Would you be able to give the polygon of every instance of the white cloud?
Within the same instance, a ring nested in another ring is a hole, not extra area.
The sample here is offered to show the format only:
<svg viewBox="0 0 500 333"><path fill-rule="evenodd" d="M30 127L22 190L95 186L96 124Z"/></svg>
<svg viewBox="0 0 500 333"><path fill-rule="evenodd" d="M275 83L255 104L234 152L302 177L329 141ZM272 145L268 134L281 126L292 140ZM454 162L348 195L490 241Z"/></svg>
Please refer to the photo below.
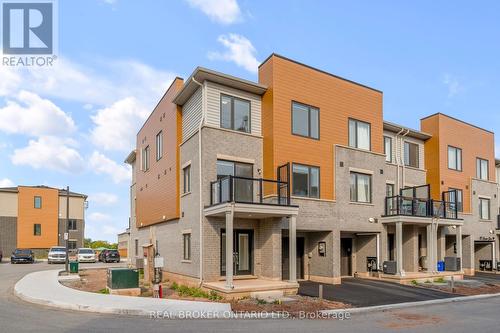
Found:
<svg viewBox="0 0 500 333"><path fill-rule="evenodd" d="M442 83L447 87L448 93L448 98L451 98L455 96L459 93L463 91L463 87L456 77L453 76L449 74L445 74Z"/></svg>
<svg viewBox="0 0 500 333"><path fill-rule="evenodd" d="M191 7L201 10L205 14L212 20L219 23L224 24L231 24L242 20L241 10L236 0L187 0L187 1Z"/></svg>
<svg viewBox="0 0 500 333"><path fill-rule="evenodd" d="M102 234L106 236L113 236L117 237L117 234L123 231L123 230L117 228L111 225L102 225L101 229Z"/></svg>
<svg viewBox="0 0 500 333"><path fill-rule="evenodd" d="M0 130L8 133L25 134L33 136L56 135L66 135L76 130L75 124L72 118L52 102L28 91L21 91L11 99L7 100L7 104L0 109Z"/></svg>
<svg viewBox="0 0 500 333"><path fill-rule="evenodd" d="M100 192L89 195L89 201L90 201L94 204L103 206L107 206L112 205L118 202L118 196L114 194L110 193L103 192Z"/></svg>
<svg viewBox="0 0 500 333"><path fill-rule="evenodd" d="M111 220L111 216L108 216L110 215L99 212L93 212L88 215L87 219L92 222L100 222L107 221Z"/></svg>
<svg viewBox="0 0 500 333"><path fill-rule="evenodd" d="M119 183L123 182L130 181L131 177L131 170L130 166L122 164L118 164L101 153L94 151L90 158L89 163L90 166L93 171L98 174L104 174L110 176L115 183Z"/></svg>
<svg viewBox="0 0 500 333"><path fill-rule="evenodd" d="M7 178L2 178L4 179L0 179L0 188L3 187L11 187L15 186L14 182Z"/></svg>
<svg viewBox="0 0 500 333"><path fill-rule="evenodd" d="M73 147L75 144L72 140L59 138L50 136L43 136L35 140L30 140L27 147L16 149L11 157L11 160L14 165L27 165L37 169L42 169L42 168L69 173L76 173L82 171L84 168L84 162L78 151Z"/></svg>
<svg viewBox="0 0 500 333"><path fill-rule="evenodd" d="M129 151L134 145L137 131L149 114L149 110L143 106L133 97L129 97L116 102L109 107L98 110L96 114L91 117L95 125L90 134L92 142L97 146L106 150L112 150Z"/></svg>
<svg viewBox="0 0 500 333"><path fill-rule="evenodd" d="M257 73L259 64L259 62L256 58L256 49L248 39L241 35L231 33L227 35L222 35L218 37L218 42L222 44L227 50L223 52L210 52L208 55L209 59L214 60L220 60L232 62L252 73Z"/></svg>

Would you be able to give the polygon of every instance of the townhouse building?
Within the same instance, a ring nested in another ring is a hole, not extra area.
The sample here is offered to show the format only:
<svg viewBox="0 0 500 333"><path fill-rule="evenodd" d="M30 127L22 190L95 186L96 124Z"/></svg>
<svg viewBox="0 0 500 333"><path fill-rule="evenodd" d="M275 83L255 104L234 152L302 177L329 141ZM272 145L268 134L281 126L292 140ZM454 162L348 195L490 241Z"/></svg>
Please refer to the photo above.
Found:
<svg viewBox="0 0 500 333"><path fill-rule="evenodd" d="M473 243L475 229L463 227L468 221L459 214L458 194L435 181L439 176L426 172L437 160L426 151L436 145L434 129L423 125L420 131L383 120L383 95L381 91L337 76L272 53L260 66L258 83L199 67L185 80L176 77L137 135L137 145L124 162L132 165L130 245L129 258L138 265L151 264L151 257L157 253L165 259L164 276L169 279L218 291L231 297L272 290L290 294L298 290L297 280L304 279L326 283L341 283L342 277L357 275L405 280L442 274L462 276L465 270L473 273ZM437 262L447 257L461 258L465 253L468 257L456 271L437 273Z"/></svg>
<svg viewBox="0 0 500 333"><path fill-rule="evenodd" d="M0 188L0 248L6 257L16 248L32 249L37 257L45 257L49 248L56 245L65 246L64 234L68 229L68 245L71 250L83 246L85 219L86 195L69 191L69 219L67 219L67 191L45 186L18 186L14 187Z"/></svg>

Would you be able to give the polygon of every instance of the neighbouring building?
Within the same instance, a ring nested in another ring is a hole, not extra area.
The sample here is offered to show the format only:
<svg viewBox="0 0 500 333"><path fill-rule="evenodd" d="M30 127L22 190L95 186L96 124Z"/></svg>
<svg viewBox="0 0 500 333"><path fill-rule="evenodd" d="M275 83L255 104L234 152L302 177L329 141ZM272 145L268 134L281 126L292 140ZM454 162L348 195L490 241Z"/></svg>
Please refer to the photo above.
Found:
<svg viewBox="0 0 500 333"><path fill-rule="evenodd" d="M46 256L48 249L53 246L65 245L64 234L67 228L69 236L68 244L70 249L75 249L83 246L85 219L86 195L69 191L69 219L66 218L67 204L67 191L45 186L18 186L16 187L0 188L0 248L5 256L10 253L16 248L26 248L34 250L37 256Z"/></svg>
<svg viewBox="0 0 500 333"><path fill-rule="evenodd" d="M119 253L122 260L126 258L128 258L129 249L129 245L130 233L128 228L126 231L118 234L117 237L117 249Z"/></svg>
<svg viewBox="0 0 500 333"><path fill-rule="evenodd" d="M495 179L492 171L488 171L488 180L477 181L467 166L468 186L477 196L466 195L465 183L448 183L442 166L447 156L441 149L455 138L443 127L456 126L455 122L427 125L429 119L450 117L437 115L422 120L422 130L415 130L383 120L383 93L378 90L297 62L274 53L260 65L258 83L199 67L185 80L176 78L137 134L137 146L125 160L134 169L130 192L130 260L138 265L148 264L148 259L157 253L165 259L164 276L173 280L215 290L228 295L239 296L269 290L296 293L298 278L327 283L341 283L342 277L371 275L403 281L431 276L472 274L483 251L473 249L476 240L481 241L486 228L495 229L491 218L499 210L497 201L490 203L491 214L480 230L474 227L479 198L496 195L491 190ZM494 161L492 136L483 134L488 141L483 153L475 152L464 137L464 154ZM437 273L437 263L446 257L463 259L458 271ZM498 235L492 234L497 243L490 241L498 252ZM470 217L461 212L462 207L472 211ZM474 200L465 206L464 199Z"/></svg>

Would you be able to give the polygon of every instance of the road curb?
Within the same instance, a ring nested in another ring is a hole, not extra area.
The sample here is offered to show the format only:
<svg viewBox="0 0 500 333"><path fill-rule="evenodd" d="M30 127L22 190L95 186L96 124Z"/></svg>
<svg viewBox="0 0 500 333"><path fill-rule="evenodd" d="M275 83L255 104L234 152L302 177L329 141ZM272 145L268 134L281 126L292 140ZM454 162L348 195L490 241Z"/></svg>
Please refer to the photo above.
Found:
<svg viewBox="0 0 500 333"><path fill-rule="evenodd" d="M423 301L413 302L400 303L384 305L366 307L358 308L349 308L330 310L324 310L320 311L322 314L329 315L341 312L358 313L366 313L382 311L402 309L412 307L418 307L430 305L435 305L476 300L483 299L491 298L500 296L500 293L493 294L486 294L470 296L460 296L449 298L440 299Z"/></svg>

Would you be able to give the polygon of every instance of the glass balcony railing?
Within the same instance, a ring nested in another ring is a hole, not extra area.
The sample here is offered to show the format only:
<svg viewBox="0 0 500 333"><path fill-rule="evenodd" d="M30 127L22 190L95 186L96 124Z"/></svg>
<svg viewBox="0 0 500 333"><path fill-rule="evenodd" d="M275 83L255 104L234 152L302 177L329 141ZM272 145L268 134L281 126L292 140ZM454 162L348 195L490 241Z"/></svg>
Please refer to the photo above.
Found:
<svg viewBox="0 0 500 333"><path fill-rule="evenodd" d="M441 201L430 199L423 199L411 197L399 196L386 197L385 202L385 216L403 216L426 217L434 217L448 219L458 219L458 208L457 204L453 202Z"/></svg>

